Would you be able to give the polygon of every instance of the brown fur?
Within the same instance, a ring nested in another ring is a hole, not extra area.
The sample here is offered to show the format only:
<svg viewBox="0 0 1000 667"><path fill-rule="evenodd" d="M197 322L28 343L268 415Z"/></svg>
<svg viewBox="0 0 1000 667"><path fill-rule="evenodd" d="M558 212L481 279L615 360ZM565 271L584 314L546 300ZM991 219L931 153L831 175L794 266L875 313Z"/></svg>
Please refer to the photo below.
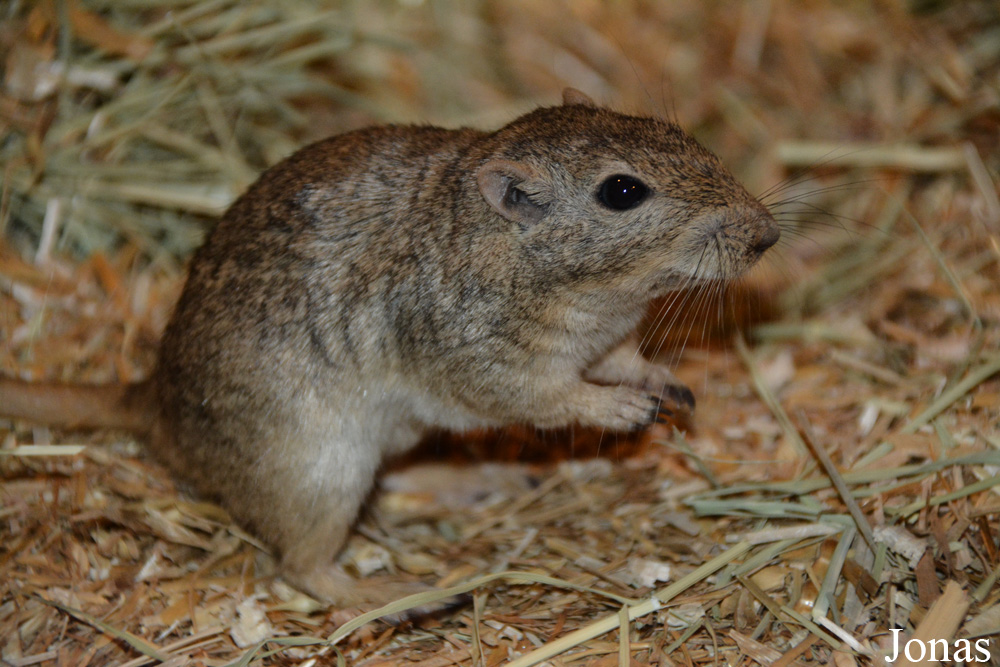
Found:
<svg viewBox="0 0 1000 667"><path fill-rule="evenodd" d="M664 392L681 406L691 400L667 369L642 359L632 334L651 299L696 280L723 280L741 274L778 238L775 222L707 150L671 122L614 114L572 90L563 106L537 109L493 133L425 127L376 127L341 135L308 146L264 174L230 209L192 261L187 283L163 341L146 418L153 452L175 472L279 551L287 578L321 598L340 605L391 597L397 590L360 588L333 563L386 455L407 450L430 428L458 429L526 422L545 428L579 424L615 430L642 429L655 419ZM595 195L605 177L632 174L652 189L642 204L624 211L605 208ZM95 412L113 412L128 403L116 389ZM56 422L52 410L3 410ZM0 383L0 399L26 387Z"/></svg>

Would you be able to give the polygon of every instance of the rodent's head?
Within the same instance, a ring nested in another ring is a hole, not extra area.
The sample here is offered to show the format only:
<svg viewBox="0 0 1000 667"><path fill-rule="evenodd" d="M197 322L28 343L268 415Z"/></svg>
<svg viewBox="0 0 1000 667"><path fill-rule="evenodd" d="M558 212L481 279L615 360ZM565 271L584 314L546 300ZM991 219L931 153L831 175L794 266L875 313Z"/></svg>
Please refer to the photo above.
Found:
<svg viewBox="0 0 1000 667"><path fill-rule="evenodd" d="M539 109L521 117L488 137L476 176L481 194L496 213L513 226L521 248L533 264L560 282L585 283L597 281L639 294L654 296L695 281L734 278L754 264L779 238L779 228L764 206L746 192L717 158L675 124L657 119L624 115L597 107L582 92L567 90L562 106Z"/></svg>

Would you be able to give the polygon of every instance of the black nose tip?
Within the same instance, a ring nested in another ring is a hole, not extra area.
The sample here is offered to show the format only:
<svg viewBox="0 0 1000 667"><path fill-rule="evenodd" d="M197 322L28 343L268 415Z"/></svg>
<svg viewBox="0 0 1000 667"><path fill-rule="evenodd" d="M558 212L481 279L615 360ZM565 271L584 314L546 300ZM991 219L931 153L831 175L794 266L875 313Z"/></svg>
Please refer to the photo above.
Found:
<svg viewBox="0 0 1000 667"><path fill-rule="evenodd" d="M758 253L762 253L774 245L780 238L780 229L773 219L768 216L767 220L763 220L761 228L757 233L756 237L752 245L752 249Z"/></svg>

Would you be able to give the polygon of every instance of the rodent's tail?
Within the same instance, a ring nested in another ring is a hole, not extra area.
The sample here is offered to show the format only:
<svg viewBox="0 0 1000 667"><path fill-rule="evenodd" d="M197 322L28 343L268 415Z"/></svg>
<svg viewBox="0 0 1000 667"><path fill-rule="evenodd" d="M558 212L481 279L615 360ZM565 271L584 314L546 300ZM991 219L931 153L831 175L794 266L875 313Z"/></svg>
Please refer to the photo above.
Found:
<svg viewBox="0 0 1000 667"><path fill-rule="evenodd" d="M36 383L0 377L0 416L71 428L120 428L139 433L148 432L152 427L155 415L155 405L153 387L149 380L135 384L78 385L55 383Z"/></svg>

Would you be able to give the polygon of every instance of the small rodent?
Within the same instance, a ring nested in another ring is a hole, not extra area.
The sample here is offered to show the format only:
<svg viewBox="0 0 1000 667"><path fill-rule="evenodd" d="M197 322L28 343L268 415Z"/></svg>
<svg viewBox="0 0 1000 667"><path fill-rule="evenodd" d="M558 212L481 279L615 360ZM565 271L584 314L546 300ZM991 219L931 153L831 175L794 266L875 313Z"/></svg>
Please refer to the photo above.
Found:
<svg viewBox="0 0 1000 667"><path fill-rule="evenodd" d="M277 550L285 578L320 599L337 606L386 601L400 590L357 583L334 564L385 457L411 448L429 428L466 429L526 422L544 428L577 424L621 431L641 429L658 419L662 400L678 408L693 407L693 397L666 368L641 357L634 332L652 298L699 281L732 279L754 264L779 238L779 228L762 204L746 192L716 157L673 123L599 108L581 92L568 89L560 106L535 109L493 133L411 126L381 126L350 132L309 145L270 169L233 204L191 262L189 277L162 342L157 366L149 381L101 388L0 381L0 412L8 416L66 425L121 426L146 434L153 453L200 493L223 504L233 518Z"/></svg>

